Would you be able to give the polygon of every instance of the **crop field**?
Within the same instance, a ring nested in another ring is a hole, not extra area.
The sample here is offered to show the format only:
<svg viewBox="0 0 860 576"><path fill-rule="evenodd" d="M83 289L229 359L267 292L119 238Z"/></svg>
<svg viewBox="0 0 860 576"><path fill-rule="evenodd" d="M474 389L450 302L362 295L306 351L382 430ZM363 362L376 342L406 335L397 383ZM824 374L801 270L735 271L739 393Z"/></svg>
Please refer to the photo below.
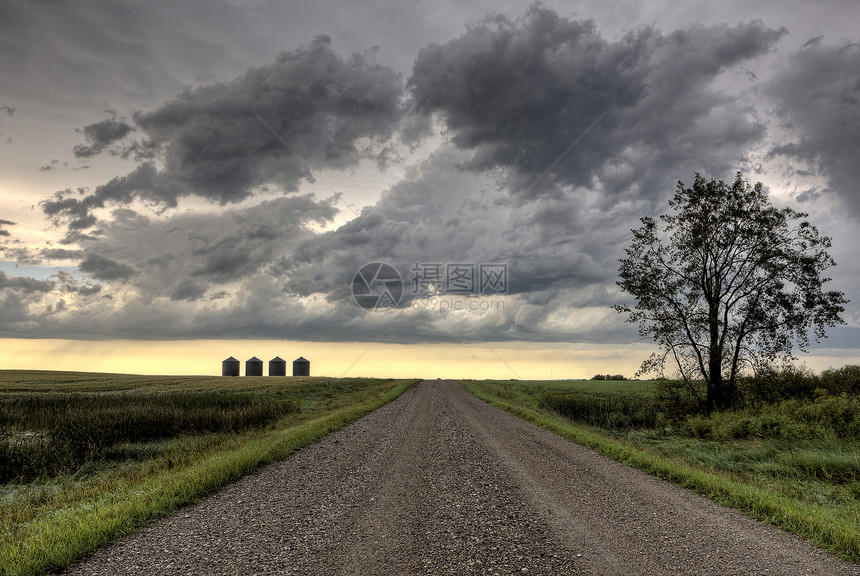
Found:
<svg viewBox="0 0 860 576"><path fill-rule="evenodd" d="M62 567L141 525L171 512L266 464L282 458L395 398L415 381L308 377L187 377L122 375L36 371L0 371L0 574L39 573Z"/></svg>
<svg viewBox="0 0 860 576"><path fill-rule="evenodd" d="M860 559L860 398L856 393L830 394L819 388L809 397L777 400L711 415L686 415L671 417L657 395L658 383L651 381L465 381L466 387L478 396L517 415L624 462L693 489L802 536L823 547L855 561Z"/></svg>

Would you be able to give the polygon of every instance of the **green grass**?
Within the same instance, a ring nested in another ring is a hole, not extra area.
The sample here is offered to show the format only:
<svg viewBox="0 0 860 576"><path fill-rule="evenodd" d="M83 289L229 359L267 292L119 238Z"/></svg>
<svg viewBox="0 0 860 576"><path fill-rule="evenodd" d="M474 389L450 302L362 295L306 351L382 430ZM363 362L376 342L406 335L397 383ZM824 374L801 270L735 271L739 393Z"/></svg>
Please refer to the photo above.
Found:
<svg viewBox="0 0 860 576"><path fill-rule="evenodd" d="M462 383L472 394L515 415L615 459L695 491L756 518L795 533L818 546L851 561L860 561L860 443L854 432L856 398L843 396L804 401L789 401L742 411L719 414L712 418L692 417L682 422L668 421L660 415L658 403L653 402L655 382L550 382L466 381Z"/></svg>
<svg viewBox="0 0 860 576"><path fill-rule="evenodd" d="M294 399L243 391L211 391L129 392L109 393L101 392L60 393L52 392L0 394L0 482L28 482L79 470L83 465L98 462L150 458L157 455L158 440L196 434L233 433L265 426L286 415L299 412L299 404Z"/></svg>
<svg viewBox="0 0 860 576"><path fill-rule="evenodd" d="M405 380L306 378L253 378L164 377L68 373L5 371L0 372L0 408L6 407L0 442L21 447L22 438L35 438L59 452L69 446L57 433L65 425L73 426L89 448L77 459L61 455L62 466L46 467L39 473L7 473L13 480L0 485L0 575L42 574L59 570L153 520L166 515L267 464L283 458L396 398L415 381ZM135 428L123 425L123 417L149 424ZM105 433L93 424L103 420ZM171 433L157 432L164 427Z"/></svg>

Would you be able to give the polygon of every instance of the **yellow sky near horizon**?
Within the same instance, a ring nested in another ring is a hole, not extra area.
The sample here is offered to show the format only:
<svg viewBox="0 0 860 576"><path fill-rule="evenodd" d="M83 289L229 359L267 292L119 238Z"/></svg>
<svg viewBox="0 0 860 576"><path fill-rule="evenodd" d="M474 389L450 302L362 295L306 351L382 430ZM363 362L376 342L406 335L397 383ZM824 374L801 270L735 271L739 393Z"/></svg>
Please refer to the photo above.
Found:
<svg viewBox="0 0 860 576"><path fill-rule="evenodd" d="M0 344L0 369L40 369L148 374L183 374L220 375L221 361L232 355L241 361L244 375L244 361L255 355L266 363L277 355L290 362L301 355L311 360L311 375L342 376L501 379L544 379L589 378L596 373L610 372L632 377L640 362L650 351L640 344L617 349L585 345L516 343L464 344L407 344L339 343L249 340L134 341L123 340L100 341L1 339Z"/></svg>
<svg viewBox="0 0 860 576"><path fill-rule="evenodd" d="M232 355L241 361L244 375L244 361L255 355L266 363L278 355L289 363L301 355L311 360L311 374L325 376L486 379L512 379L535 380L589 378L595 374L621 374L630 378L653 349L649 343L638 343L614 348L596 345L561 343L405 344L299 342L274 340L104 341L13 339L0 339L0 369L35 369L146 374L221 375L221 361ZM799 359L815 370L860 362L860 357L830 356L824 354L803 356Z"/></svg>

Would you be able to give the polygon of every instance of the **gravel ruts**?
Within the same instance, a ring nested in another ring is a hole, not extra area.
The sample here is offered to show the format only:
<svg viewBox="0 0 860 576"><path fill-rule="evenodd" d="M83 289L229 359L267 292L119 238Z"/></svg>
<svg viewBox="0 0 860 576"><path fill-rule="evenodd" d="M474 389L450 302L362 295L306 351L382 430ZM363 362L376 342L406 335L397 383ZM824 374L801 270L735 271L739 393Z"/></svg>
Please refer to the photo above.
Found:
<svg viewBox="0 0 860 576"><path fill-rule="evenodd" d="M285 460L264 469L92 556L66 574L235 574L368 575L459 574L716 575L860 575L860 565L842 562L771 526L764 525L689 492L612 461L481 402L453 382L425 381L411 388L397 400Z"/></svg>

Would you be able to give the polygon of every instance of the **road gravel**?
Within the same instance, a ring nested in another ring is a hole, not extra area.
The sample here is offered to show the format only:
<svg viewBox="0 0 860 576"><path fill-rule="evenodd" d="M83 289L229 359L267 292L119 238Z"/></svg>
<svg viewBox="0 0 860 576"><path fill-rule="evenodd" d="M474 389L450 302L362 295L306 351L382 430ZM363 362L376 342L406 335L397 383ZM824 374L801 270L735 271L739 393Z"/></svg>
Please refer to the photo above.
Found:
<svg viewBox="0 0 860 576"><path fill-rule="evenodd" d="M381 575L445 574L554 575L860 575L860 565L843 562L784 532L606 458L481 402L452 381L426 381L414 386L395 401L279 463L267 467L97 553L64 573L71 575L178 574Z"/></svg>

